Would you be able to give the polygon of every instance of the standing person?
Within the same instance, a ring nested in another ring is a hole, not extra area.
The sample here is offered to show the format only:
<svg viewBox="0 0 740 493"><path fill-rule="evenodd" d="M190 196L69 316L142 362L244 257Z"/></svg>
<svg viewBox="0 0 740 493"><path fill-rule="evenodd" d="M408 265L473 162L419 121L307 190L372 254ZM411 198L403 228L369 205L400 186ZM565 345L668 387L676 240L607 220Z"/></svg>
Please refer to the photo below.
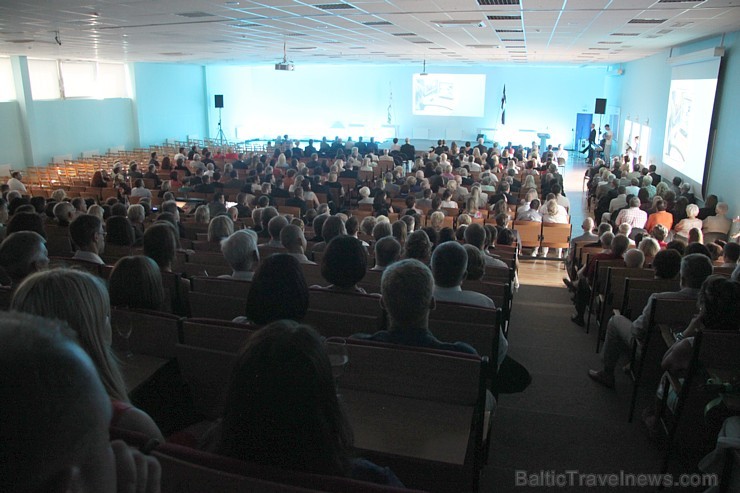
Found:
<svg viewBox="0 0 740 493"><path fill-rule="evenodd" d="M589 164L593 164L594 153L594 149L596 145L596 139L597 133L595 128L595 124L592 123L590 127L590 131L588 144L587 148L582 151L588 155L586 162Z"/></svg>
<svg viewBox="0 0 740 493"><path fill-rule="evenodd" d="M611 151L613 135L609 124L605 124L605 130L603 134L604 145L603 148L604 161L609 164L611 157Z"/></svg>

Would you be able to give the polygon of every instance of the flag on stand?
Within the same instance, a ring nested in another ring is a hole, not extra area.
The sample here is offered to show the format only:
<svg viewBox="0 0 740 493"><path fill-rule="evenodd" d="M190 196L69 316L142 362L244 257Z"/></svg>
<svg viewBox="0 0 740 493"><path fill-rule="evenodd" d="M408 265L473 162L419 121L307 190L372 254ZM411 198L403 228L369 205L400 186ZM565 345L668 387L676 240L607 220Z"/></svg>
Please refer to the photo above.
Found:
<svg viewBox="0 0 740 493"><path fill-rule="evenodd" d="M505 116L506 96L505 86L504 84L503 92L501 100L501 124L505 126Z"/></svg>

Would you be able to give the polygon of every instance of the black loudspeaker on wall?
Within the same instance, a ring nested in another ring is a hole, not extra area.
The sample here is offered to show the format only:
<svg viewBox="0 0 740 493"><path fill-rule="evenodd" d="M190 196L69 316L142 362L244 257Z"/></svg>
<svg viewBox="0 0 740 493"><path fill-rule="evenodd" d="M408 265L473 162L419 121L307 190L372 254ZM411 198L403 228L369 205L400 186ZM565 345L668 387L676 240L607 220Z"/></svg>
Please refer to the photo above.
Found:
<svg viewBox="0 0 740 493"><path fill-rule="evenodd" d="M604 115L606 111L606 107L607 99L597 98L595 101L595 109L594 114Z"/></svg>
<svg viewBox="0 0 740 493"><path fill-rule="evenodd" d="M223 95L216 95L214 96L215 104L215 108L223 108L224 106L224 104Z"/></svg>

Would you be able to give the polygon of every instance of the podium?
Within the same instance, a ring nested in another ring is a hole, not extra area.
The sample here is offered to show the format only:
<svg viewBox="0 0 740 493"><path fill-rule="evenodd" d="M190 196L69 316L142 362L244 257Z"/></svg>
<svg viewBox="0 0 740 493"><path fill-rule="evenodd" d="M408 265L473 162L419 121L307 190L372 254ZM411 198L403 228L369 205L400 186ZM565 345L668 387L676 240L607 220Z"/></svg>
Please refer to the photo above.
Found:
<svg viewBox="0 0 740 493"><path fill-rule="evenodd" d="M547 146L547 140L551 137L549 133L537 133L537 135L540 139L540 153L544 152Z"/></svg>

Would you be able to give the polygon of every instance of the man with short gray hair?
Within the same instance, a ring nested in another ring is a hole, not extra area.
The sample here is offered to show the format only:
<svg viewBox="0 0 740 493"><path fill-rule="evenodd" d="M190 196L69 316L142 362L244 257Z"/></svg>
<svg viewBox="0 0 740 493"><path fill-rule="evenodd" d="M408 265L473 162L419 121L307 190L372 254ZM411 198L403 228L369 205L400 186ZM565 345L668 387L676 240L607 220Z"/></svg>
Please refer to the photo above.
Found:
<svg viewBox="0 0 740 493"><path fill-rule="evenodd" d="M257 246L257 235L253 231L244 229L236 231L226 238L221 241L221 249L224 257L231 267L233 271L231 275L223 275L218 277L232 279L249 281L253 280L254 270L258 264L260 258Z"/></svg>
<svg viewBox="0 0 740 493"><path fill-rule="evenodd" d="M634 196L629 199L628 208L627 208L620 211L616 219L616 225L618 226L624 223L629 224L633 229L636 228L643 229L648 217L646 212L640 209L640 198Z"/></svg>
<svg viewBox="0 0 740 493"><path fill-rule="evenodd" d="M429 330L429 311L437 306L433 297L434 281L430 269L416 259L406 259L394 263L385 269L381 281L381 304L388 314L389 329L370 334L354 334L353 338L370 340L395 344L461 352L471 354L478 354L474 348L463 342L447 343L439 341Z"/></svg>
<svg viewBox="0 0 740 493"><path fill-rule="evenodd" d="M392 236L385 236L376 241L374 246L375 258L375 266L369 269L375 271L384 271L387 267L400 259L402 248L401 244Z"/></svg>
<svg viewBox="0 0 740 493"><path fill-rule="evenodd" d="M280 232L280 242L285 249L286 253L297 258L301 264L312 265L316 265L316 263L309 260L305 255L305 251L307 244L303 231L297 225L291 224L287 224Z"/></svg>

